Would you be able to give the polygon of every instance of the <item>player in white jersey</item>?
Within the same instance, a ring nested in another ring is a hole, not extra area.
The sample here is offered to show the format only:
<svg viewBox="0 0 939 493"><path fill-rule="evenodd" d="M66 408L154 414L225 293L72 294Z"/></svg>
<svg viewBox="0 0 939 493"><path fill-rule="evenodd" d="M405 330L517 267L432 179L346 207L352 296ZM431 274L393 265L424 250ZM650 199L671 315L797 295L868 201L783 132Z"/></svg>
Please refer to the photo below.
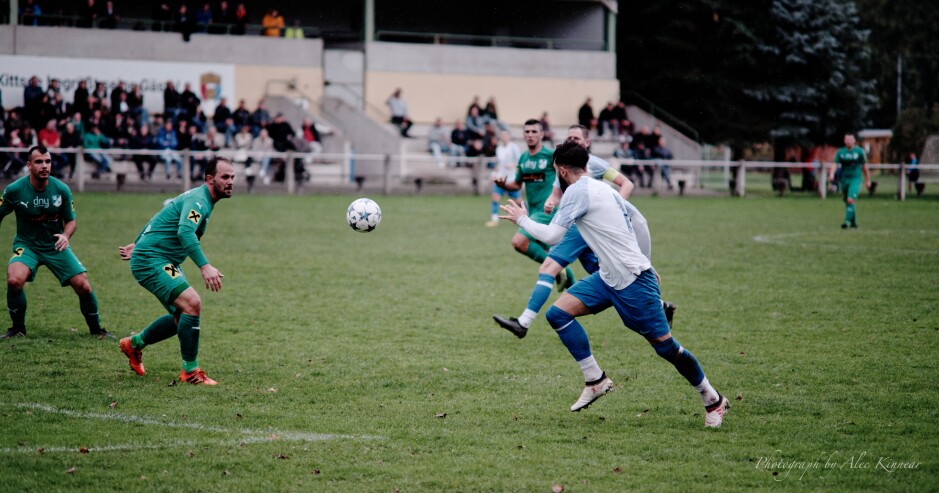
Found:
<svg viewBox="0 0 939 493"><path fill-rule="evenodd" d="M498 221L499 205L503 197L507 195L512 199L519 200L521 192L518 190L507 190L496 184L496 180L513 180L521 153L519 147L511 141L511 135L509 131L505 130L500 132L499 137L500 141L496 149L496 166L491 175L492 187L491 217L489 221L484 224L488 227L493 227L498 226Z"/></svg>
<svg viewBox="0 0 939 493"><path fill-rule="evenodd" d="M592 354L588 336L575 317L600 312L612 306L627 327L645 337L659 356L671 363L699 394L706 408L705 427L719 427L730 403L712 387L694 355L674 340L662 310L657 278L649 260L641 251L624 200L612 188L588 176L586 167L589 156L585 148L573 142L566 142L555 150L554 161L562 188L566 188L554 218L549 225L538 224L529 219L523 204L511 201L501 207L504 212L501 218L510 220L541 241L552 244L560 240L574 224L599 259L599 270L578 282L560 297L548 311L546 317L582 370L586 385L580 397L571 407L571 411L579 411L613 389L613 383L601 369Z"/></svg>
<svg viewBox="0 0 939 493"><path fill-rule="evenodd" d="M569 265L579 259L587 273L591 274L598 269L598 261L596 256L589 248L578 231L576 225L572 225L561 241L557 245L553 245L539 268L538 277L530 295L527 306L520 316L506 318L499 315L493 315L493 319L498 324L518 337L523 338L549 297L553 280ZM613 168L604 160L590 153L586 169L588 175L598 180L607 179L618 187L618 192L625 202L642 253L651 261L651 239L646 220L633 205L626 200L634 188L631 181ZM590 146L589 129L581 125L572 125L569 129L567 140L578 143L586 149ZM556 179L554 194L546 201L545 210L549 212L554 208L562 194L559 184ZM670 325L675 308L673 303L663 301L666 318ZM560 291L574 283L572 279L569 285L558 285Z"/></svg>

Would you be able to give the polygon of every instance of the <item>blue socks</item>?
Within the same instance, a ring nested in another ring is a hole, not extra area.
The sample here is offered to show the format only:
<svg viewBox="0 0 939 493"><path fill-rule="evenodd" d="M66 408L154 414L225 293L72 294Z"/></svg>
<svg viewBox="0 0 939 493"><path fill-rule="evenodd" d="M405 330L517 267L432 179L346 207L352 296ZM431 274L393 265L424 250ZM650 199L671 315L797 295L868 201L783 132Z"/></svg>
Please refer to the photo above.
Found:
<svg viewBox="0 0 939 493"><path fill-rule="evenodd" d="M704 373L699 363L692 353L680 346L674 338L670 338L664 341L651 344L658 355L673 364L682 376L693 386L698 386L704 379Z"/></svg>
<svg viewBox="0 0 939 493"><path fill-rule="evenodd" d="M551 327L555 329L562 342L577 362L582 361L592 355L588 336L580 323L575 320L570 314L552 305L547 311L546 317Z"/></svg>

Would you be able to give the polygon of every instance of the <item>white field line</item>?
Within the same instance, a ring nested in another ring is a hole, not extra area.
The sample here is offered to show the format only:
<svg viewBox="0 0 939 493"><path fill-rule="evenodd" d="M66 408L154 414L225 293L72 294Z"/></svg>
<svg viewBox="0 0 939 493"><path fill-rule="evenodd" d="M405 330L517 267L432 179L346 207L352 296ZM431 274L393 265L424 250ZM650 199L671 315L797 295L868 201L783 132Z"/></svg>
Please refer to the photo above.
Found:
<svg viewBox="0 0 939 493"><path fill-rule="evenodd" d="M199 443L217 445L235 445L279 440L301 442L312 442L334 440L361 440L384 439L382 436L366 435L325 434L293 431L284 431L272 429L264 430L242 429L234 429L191 422L163 421L148 417L110 413L91 413L59 408L39 403L16 403L15 407L66 416L70 418L115 421L125 423L197 430L228 435L241 435L241 438L206 442L180 441L172 441L149 444L123 444L86 447L89 452L98 452L168 448L193 445ZM36 453L38 447L20 447L0 448L0 453L8 453L23 452ZM77 447L42 447L44 452L75 452ZM0 401L0 406L5 405Z"/></svg>
<svg viewBox="0 0 939 493"><path fill-rule="evenodd" d="M824 243L825 237L837 235L831 233L835 231L841 232L835 228L828 231L811 231L752 236L752 241L759 243L787 246L794 246L812 249L828 249L874 251L882 251L896 253L921 254L934 254L939 253L936 249L932 248L919 249L915 248L873 247L857 243L846 244ZM900 233L918 235L920 239L931 240L938 232L927 230L903 230L899 231L889 230L879 230L877 231L863 231L864 235L888 236ZM808 239L815 239L822 240L815 243L804 241ZM854 232L849 234L858 234Z"/></svg>

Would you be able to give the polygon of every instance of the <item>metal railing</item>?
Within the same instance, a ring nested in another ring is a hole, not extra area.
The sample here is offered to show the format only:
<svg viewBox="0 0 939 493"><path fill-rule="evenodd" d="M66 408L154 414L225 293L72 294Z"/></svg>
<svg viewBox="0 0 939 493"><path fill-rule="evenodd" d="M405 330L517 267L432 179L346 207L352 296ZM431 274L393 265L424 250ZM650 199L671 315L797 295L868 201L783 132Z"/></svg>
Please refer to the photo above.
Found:
<svg viewBox="0 0 939 493"><path fill-rule="evenodd" d="M375 32L375 39L379 41L458 45L543 49L559 49L597 51L606 51L608 46L606 40L592 39L561 38L543 38L491 35L474 35L447 33L430 33L403 31L380 30Z"/></svg>
<svg viewBox="0 0 939 493"><path fill-rule="evenodd" d="M48 14L44 13L38 16L20 15L18 19L18 26L28 27L36 25L43 27L66 27L87 29L152 31L157 32L179 32L175 20L161 20L150 18L126 17L120 17L113 20L113 25L106 25L106 19L99 16L96 20L90 20L82 16L73 14ZM213 22L207 25L193 24L192 34L243 35L263 35L264 25L250 23L246 24ZM305 38L318 38L323 34L317 26L297 26L302 29ZM35 24L30 20L24 23L24 18L35 19ZM288 26L285 26L281 31L282 36ZM193 17L197 12L192 12Z"/></svg>

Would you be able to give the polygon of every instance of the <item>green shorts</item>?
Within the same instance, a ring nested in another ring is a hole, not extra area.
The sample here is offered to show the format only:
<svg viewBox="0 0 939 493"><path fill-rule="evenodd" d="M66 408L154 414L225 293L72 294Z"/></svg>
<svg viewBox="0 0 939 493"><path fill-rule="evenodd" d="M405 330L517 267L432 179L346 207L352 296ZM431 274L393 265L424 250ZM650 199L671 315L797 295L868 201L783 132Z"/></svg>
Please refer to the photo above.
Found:
<svg viewBox="0 0 939 493"><path fill-rule="evenodd" d="M841 187L844 201L846 201L850 198L856 201L861 188L862 181L860 176L856 178L841 178Z"/></svg>
<svg viewBox="0 0 939 493"><path fill-rule="evenodd" d="M180 294L191 286L188 282L180 266L164 261L135 261L132 257L131 264L131 271L136 281L156 297L170 314L174 314L178 310L173 304Z"/></svg>
<svg viewBox="0 0 939 493"><path fill-rule="evenodd" d="M55 276L63 287L69 284L71 278L87 271L69 247L62 251L51 250L37 250L25 243L14 242L12 249L12 256L7 264L22 263L30 269L29 283L33 281L39 266L44 264Z"/></svg>
<svg viewBox="0 0 939 493"><path fill-rule="evenodd" d="M549 224L553 218L553 214L547 214L542 211L529 211L529 217L534 221L543 224ZM522 228L518 228L518 232L529 239L530 241L534 241L541 245L547 250L548 246L536 239L529 233Z"/></svg>

